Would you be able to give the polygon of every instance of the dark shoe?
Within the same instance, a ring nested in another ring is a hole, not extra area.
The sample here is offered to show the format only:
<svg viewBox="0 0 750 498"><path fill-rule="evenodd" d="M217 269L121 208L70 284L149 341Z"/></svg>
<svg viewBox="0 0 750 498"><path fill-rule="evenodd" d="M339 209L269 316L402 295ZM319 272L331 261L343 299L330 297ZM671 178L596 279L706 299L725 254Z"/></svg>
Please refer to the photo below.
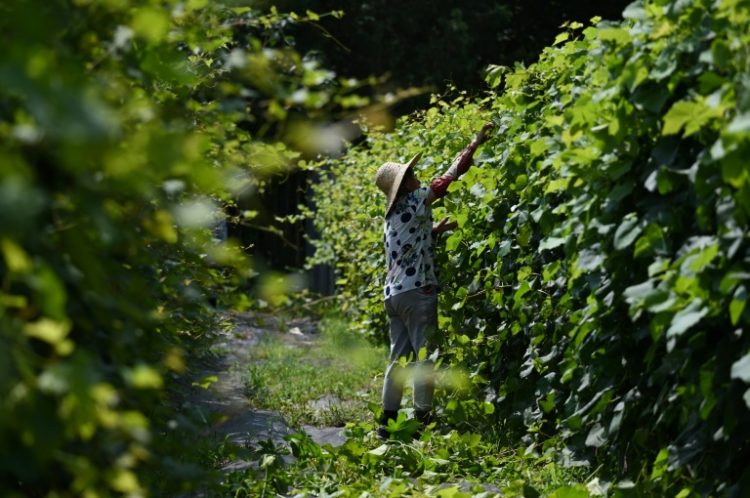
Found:
<svg viewBox="0 0 750 498"><path fill-rule="evenodd" d="M386 441L390 439L391 434L388 430L386 426L382 425L381 425L376 429L376 433L378 437L379 438Z"/></svg>
<svg viewBox="0 0 750 498"><path fill-rule="evenodd" d="M433 421L432 411L425 411L415 410L414 414L415 418L421 427L411 435L413 439L421 439L422 433Z"/></svg>
<svg viewBox="0 0 750 498"><path fill-rule="evenodd" d="M415 410L415 416L416 420L424 427L432 423L433 419L432 412L430 411L425 411Z"/></svg>
<svg viewBox="0 0 750 498"><path fill-rule="evenodd" d="M396 421L398 416L398 410L383 410L383 411L378 421L378 423L382 425L387 426L389 420Z"/></svg>
<svg viewBox="0 0 750 498"><path fill-rule="evenodd" d="M378 422L381 425L376 429L377 434L380 439L386 440L390 439L391 433L387 430L388 421L390 420L397 421L398 411L384 410Z"/></svg>

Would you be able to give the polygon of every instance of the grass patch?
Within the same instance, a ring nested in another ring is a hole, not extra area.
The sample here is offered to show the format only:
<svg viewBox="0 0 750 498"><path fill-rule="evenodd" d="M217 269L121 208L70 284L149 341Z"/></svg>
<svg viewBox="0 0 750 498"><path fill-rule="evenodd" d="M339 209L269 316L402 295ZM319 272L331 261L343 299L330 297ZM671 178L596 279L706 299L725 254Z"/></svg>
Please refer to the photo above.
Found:
<svg viewBox="0 0 750 498"><path fill-rule="evenodd" d="M289 424L296 426L303 424L323 426L342 426L347 423L365 420L369 416L368 404L379 402L383 371L386 365L386 353L384 349L374 347L363 338L351 333L342 319L328 317L320 323L320 335L312 338L302 338L289 334L269 333L263 336L257 345L250 351L250 363L244 377L245 392L253 407L279 411Z"/></svg>

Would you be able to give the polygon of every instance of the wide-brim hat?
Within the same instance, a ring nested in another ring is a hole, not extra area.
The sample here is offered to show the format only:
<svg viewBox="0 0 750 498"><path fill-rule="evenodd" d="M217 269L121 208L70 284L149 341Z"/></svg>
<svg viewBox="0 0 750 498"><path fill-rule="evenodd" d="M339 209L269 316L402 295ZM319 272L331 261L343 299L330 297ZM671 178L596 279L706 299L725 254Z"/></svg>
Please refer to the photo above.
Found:
<svg viewBox="0 0 750 498"><path fill-rule="evenodd" d="M375 180L378 187L385 195L387 200L385 214L387 217L393 206L405 175L408 170L414 166L421 157L421 152L414 155L407 163L387 162L382 165L377 171Z"/></svg>

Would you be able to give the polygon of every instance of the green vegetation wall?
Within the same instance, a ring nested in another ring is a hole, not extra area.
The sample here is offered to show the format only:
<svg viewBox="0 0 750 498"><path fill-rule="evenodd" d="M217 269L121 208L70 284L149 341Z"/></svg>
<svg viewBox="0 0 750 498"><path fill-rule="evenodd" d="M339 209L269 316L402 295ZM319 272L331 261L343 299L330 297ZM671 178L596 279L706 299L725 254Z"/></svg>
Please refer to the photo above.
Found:
<svg viewBox="0 0 750 498"><path fill-rule="evenodd" d="M288 169L300 156L276 139L286 136L291 113L297 115L297 126L326 116L350 89L314 61L273 43L283 26L307 20L299 15L261 14L236 2L119 0L115 1L11 0L0 4L0 241L0 496L43 496L176 496L201 477L189 460L196 431L190 432L185 412L175 411L175 378L195 374L190 353L203 347L213 325L205 303L225 286L231 289L253 273L252 262L235 241L212 241L210 230L221 205L232 204L239 196L260 189L268 175ZM239 222L256 214L238 213ZM166 448L166 440L182 442Z"/></svg>
<svg viewBox="0 0 750 498"><path fill-rule="evenodd" d="M424 181L443 172L486 118L498 124L497 135L480 149L475 167L453 186L444 204L434 207L435 219L447 214L459 222L456 232L440 241L442 349L447 359L470 370L479 394L496 404L494 425L518 437L529 452L557 448L566 464L600 464L660 496L703 494L737 496L750 490L750 425L750 312L746 306L750 270L750 2L744 0L652 1L636 2L626 9L622 23L598 22L590 28L571 23L534 65L489 69L487 81L494 90L485 100L435 100L433 107L401 121L394 133L369 132L368 140L331 165L329 177L315 186L317 209L313 216L321 234L316 258L336 263L341 308L355 318L361 330L381 340L388 334L380 295L385 262L381 241L383 199L373 182L375 169L386 160L405 160L417 151L425 152L417 173Z"/></svg>

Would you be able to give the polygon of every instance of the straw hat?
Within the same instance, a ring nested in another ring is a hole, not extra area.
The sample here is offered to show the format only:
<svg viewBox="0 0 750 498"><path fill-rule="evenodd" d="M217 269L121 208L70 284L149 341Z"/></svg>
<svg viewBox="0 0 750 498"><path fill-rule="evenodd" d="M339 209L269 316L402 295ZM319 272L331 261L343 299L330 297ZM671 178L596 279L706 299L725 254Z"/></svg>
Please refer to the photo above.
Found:
<svg viewBox="0 0 750 498"><path fill-rule="evenodd" d="M396 197L406 172L415 165L417 161L421 158L421 152L415 155L406 163L386 162L378 169L375 180L378 187L385 195L387 199L387 203L385 212L385 216L387 216L395 203Z"/></svg>

